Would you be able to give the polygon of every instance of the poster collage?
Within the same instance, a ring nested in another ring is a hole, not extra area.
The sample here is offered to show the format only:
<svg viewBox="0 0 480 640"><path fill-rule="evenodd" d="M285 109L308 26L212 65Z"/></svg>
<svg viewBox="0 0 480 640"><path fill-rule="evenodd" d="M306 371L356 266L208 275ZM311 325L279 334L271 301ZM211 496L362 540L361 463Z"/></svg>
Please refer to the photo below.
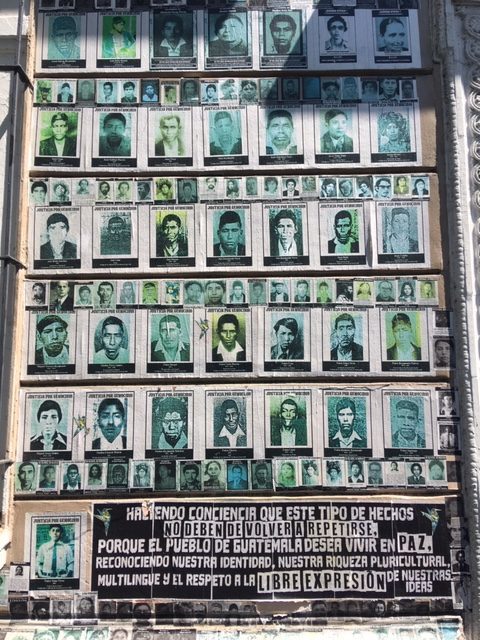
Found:
<svg viewBox="0 0 480 640"><path fill-rule="evenodd" d="M19 434L18 450L23 452L22 462L17 464L16 494L46 496L125 492L128 488L133 493L153 491L210 492L325 488L380 489L385 487L432 488L445 489L458 481L454 463L445 456L459 453L458 409L453 388L445 386L376 387L349 389L317 386L293 387L286 385L207 389L194 385L184 388L178 386L156 390L146 388L80 391L66 388L56 393L24 392L21 397L24 429ZM254 416L262 416L263 432Z"/></svg>
<svg viewBox="0 0 480 640"><path fill-rule="evenodd" d="M111 498L113 507L132 497L162 506L178 496L186 504L203 496L214 506L222 498L253 505L295 496L295 504L333 494L362 496L365 505L387 492L441 512L446 547L445 582L439 592L379 599L373 591L360 600L352 588L346 597L316 593L307 601L285 596L275 605L285 624L319 625L319 618L439 615L462 609L468 584L468 539L459 494L460 413L454 384L455 352L443 277L437 178L430 136L434 129L422 110L432 92L431 76L422 72L428 56L419 34L422 15L415 0L378 0L340 8L333 2L269 4L265 7L163 4L156 8L95 0L84 11L56 0L41 0L37 17L36 74L33 97L27 276L25 284L24 355L14 490L25 521L25 543L7 578L10 617L57 621L47 640L147 640L194 635L181 626L271 624L277 614L243 591L236 599L196 597L194 588L184 588L177 597L125 598L103 586L102 596L94 588L92 529L108 531L110 513L93 500ZM419 640L441 640L448 630L425 619L425 635L402 635ZM221 637L241 640L242 633L224 629ZM107 552L94 557L99 566L110 559ZM299 613L285 614L285 600Z"/></svg>
<svg viewBox="0 0 480 640"><path fill-rule="evenodd" d="M443 323L445 316L431 309L388 305L382 308L369 308L339 304L335 306L306 308L300 302L296 305L272 304L267 308L224 306L194 309L165 307L151 310L103 307L93 310L29 312L26 317L25 357L27 379L84 379L118 375L128 378L162 374L163 378L234 377L250 378L253 372L254 376L311 377L321 373L327 376L363 372L366 377L381 373L387 377L436 374L445 379L454 364L454 342L446 327L434 326ZM156 281L145 281L142 295L153 295L142 307L155 306L158 289ZM205 283L206 292L221 298L225 292L221 281L210 280ZM97 299L102 300L104 293L113 296L112 281L100 281L95 292ZM57 287L64 291L72 286L66 281L58 281ZM78 284L78 294L88 291L89 285ZM408 280L400 281L405 292L411 287ZM284 282L274 280L274 290L278 291ZM346 287L352 287L351 281L339 281ZM243 282L233 281L239 290ZM369 282L362 281L363 288L371 286ZM300 281L302 292L306 285ZM387 279L382 285L393 283Z"/></svg>
<svg viewBox="0 0 480 640"><path fill-rule="evenodd" d="M144 206L108 204L92 207L57 206L35 208L30 225L31 266L37 271L69 272L93 270L140 268L141 272L164 267L170 271L191 270L257 271L263 267L301 271L308 269L333 270L352 267L377 268L390 265L397 268L416 266L423 268L431 266L428 203L410 200L370 202L305 202L299 201L250 203L237 199L220 204Z"/></svg>

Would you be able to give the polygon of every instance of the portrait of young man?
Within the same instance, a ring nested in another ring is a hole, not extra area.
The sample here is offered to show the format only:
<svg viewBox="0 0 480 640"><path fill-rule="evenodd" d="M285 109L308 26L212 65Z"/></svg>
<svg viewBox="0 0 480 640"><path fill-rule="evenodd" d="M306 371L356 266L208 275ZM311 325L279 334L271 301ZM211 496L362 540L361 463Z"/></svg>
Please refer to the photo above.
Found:
<svg viewBox="0 0 480 640"><path fill-rule="evenodd" d="M94 416L95 421L92 426L91 445L91 450L100 452L117 451L125 451L127 448L127 407L128 399L122 399L115 397L106 397L99 402Z"/></svg>
<svg viewBox="0 0 480 640"><path fill-rule="evenodd" d="M139 56L137 49L137 21L137 16L133 15L125 15L109 15L99 16L99 35L101 35L98 40L101 47L101 52L99 58L103 59L103 65L101 60L97 61L97 66L110 66L104 62L110 60L116 61L123 60L131 60Z"/></svg>
<svg viewBox="0 0 480 640"><path fill-rule="evenodd" d="M364 396L353 397L332 395L327 398L327 414L328 434L326 455L338 455L338 449L343 449L347 450L358 449L366 450L368 446L367 403L367 398ZM329 451L331 449L336 451Z"/></svg>
<svg viewBox="0 0 480 640"><path fill-rule="evenodd" d="M190 68L192 63L190 59L196 55L196 37L194 20L195 16L194 12L172 13L162 11L153 13L153 29L151 51L152 57L151 68L168 68L173 65L177 68Z"/></svg>
<svg viewBox="0 0 480 640"><path fill-rule="evenodd" d="M327 242L327 255L321 255L321 264L344 263L350 264L360 262L365 263L365 255L360 255L360 235L363 230L363 217L359 213L359 209L333 209L331 208L327 210L329 233L330 236ZM322 237L323 252L325 247L325 241Z"/></svg>
<svg viewBox="0 0 480 640"><path fill-rule="evenodd" d="M220 156L241 155L246 144L246 140L242 136L242 121L240 111L210 111L208 119L209 123L209 152L210 156Z"/></svg>
<svg viewBox="0 0 480 640"><path fill-rule="evenodd" d="M384 320L388 332L388 324L390 324L392 337L394 342L391 346L387 346L386 356L388 361L420 361L422 358L422 347L416 344L417 339L412 324L412 319L416 325L418 318L418 313L414 312L408 314L404 312L386 315Z"/></svg>
<svg viewBox="0 0 480 640"><path fill-rule="evenodd" d="M156 223L156 256L159 257L171 258L184 257L188 255L188 240L187 231L184 226L183 222L179 215L171 212L164 215L164 212L158 212Z"/></svg>
<svg viewBox="0 0 480 640"><path fill-rule="evenodd" d="M73 97L72 88L69 82L59 82L58 85L57 102L65 102L70 103L68 102L73 102Z"/></svg>
<svg viewBox="0 0 480 640"><path fill-rule="evenodd" d="M265 154L268 156L291 156L301 153L301 148L297 143L297 132L294 123L294 119L291 110L283 109L273 109L267 111L266 122Z"/></svg>
<svg viewBox="0 0 480 640"><path fill-rule="evenodd" d="M157 333L158 339L153 339L150 346L150 358L152 362L188 362L191 358L190 350L189 333L182 329L182 324L179 315L167 314L168 315L150 314L151 328L152 337ZM154 324L158 322L158 329L156 333L154 330ZM181 318L185 321L186 317L183 313Z"/></svg>
<svg viewBox="0 0 480 640"><path fill-rule="evenodd" d="M193 372L192 314L180 311L174 314L149 313L149 336L150 344L147 361L147 372L178 372L182 373Z"/></svg>
<svg viewBox="0 0 480 640"><path fill-rule="evenodd" d="M64 525L57 523L53 523L50 525L36 525L36 539L37 547L35 559L35 578L72 578L78 571L75 566L75 557L74 548L75 542L71 524L68 528L68 536L66 535L67 531Z"/></svg>
<svg viewBox="0 0 480 640"><path fill-rule="evenodd" d="M276 208L270 208L268 212L269 218L269 231L270 251L269 255L264 256L264 264L308 264L308 256L304 255L303 224L303 210L299 208L280 209Z"/></svg>
<svg viewBox="0 0 480 640"><path fill-rule="evenodd" d="M379 220L381 228L381 237L379 237L379 262L385 263L410 262L408 263L418 262L423 263L425 258L423 251L423 243L420 236L421 212L415 207L390 207L381 207L377 217L382 216Z"/></svg>
<svg viewBox="0 0 480 640"><path fill-rule="evenodd" d="M250 231L249 226L249 209L244 206L243 208L220 210L216 209L212 211L210 232L213 240L213 256L212 253L212 243L209 244L207 259L207 266L236 265L252 265L252 258L250 254L250 248L247 249L247 235Z"/></svg>
<svg viewBox="0 0 480 640"><path fill-rule="evenodd" d="M242 362L246 360L246 356L245 345L239 342L241 332L240 329L239 315L245 320L244 314L222 314L217 320L216 325L216 337L212 339L212 343L217 345L212 348L211 360L217 362Z"/></svg>
<svg viewBox="0 0 480 640"><path fill-rule="evenodd" d="M308 443L307 436L306 410L304 398L292 397L288 396L276 402L270 397L270 445L273 447L280 447L287 448L306 447Z"/></svg>
<svg viewBox="0 0 480 640"><path fill-rule="evenodd" d="M303 55L303 44L302 33L303 29L302 20L302 11L296 11L280 12L265 11L263 14L263 38L264 46L263 55L268 56L280 56Z"/></svg>
<svg viewBox="0 0 480 640"><path fill-rule="evenodd" d="M361 317L357 314L355 319L352 314L347 313L343 313L335 317L331 342L330 360L335 361L360 361L364 360L364 352L363 345L355 341L355 338L360 341L360 333L363 333L362 326L357 328L356 324L358 324Z"/></svg>
<svg viewBox="0 0 480 640"><path fill-rule="evenodd" d="M72 318L67 314L50 314L46 315L36 315L36 335L34 356L32 365L29 365L27 372L38 373L47 373L53 370L62 371L66 373L73 373L75 369L75 365L69 364L73 361L74 355L74 348L70 343L72 336L70 333Z"/></svg>
<svg viewBox="0 0 480 640"><path fill-rule="evenodd" d="M214 415L213 438L213 446L217 448L223 448L234 449L247 447L247 438L246 417L244 404L244 400L239 399L237 400L230 398L216 404Z"/></svg>
<svg viewBox="0 0 480 640"><path fill-rule="evenodd" d="M321 24L320 22L322 48L323 52L330 54L333 56L339 56L347 54L355 49L355 36L354 29L349 30L350 21L350 17L346 15L335 14L329 17L321 17Z"/></svg>
<svg viewBox="0 0 480 640"><path fill-rule="evenodd" d="M299 360L303 359L304 355L303 339L297 319L294 317L282 317L277 320L272 327L272 331L274 335L273 344L271 347L271 360Z"/></svg>
<svg viewBox="0 0 480 640"><path fill-rule="evenodd" d="M39 144L38 156L61 157L68 157L77 156L77 138L78 116L78 112L56 112L52 116L50 112L39 113L40 123L40 130L48 134L48 137L41 137Z"/></svg>
<svg viewBox="0 0 480 640"><path fill-rule="evenodd" d="M134 364L131 359L130 350L134 338L134 334L129 335L131 327L127 327L126 322L133 322L133 317L124 315L124 319L116 316L102 316L91 314L92 345L93 357L91 354L88 366L89 373L100 373L114 368L124 372L134 371ZM101 318L95 327L93 325L95 321L99 317Z"/></svg>
<svg viewBox="0 0 480 640"><path fill-rule="evenodd" d="M180 491L200 491L202 487L201 478L200 462L188 462L182 461L180 464Z"/></svg>
<svg viewBox="0 0 480 640"><path fill-rule="evenodd" d="M347 135L347 129L348 119L347 114L344 110L336 109L330 109L325 112L324 119L326 130L321 139L321 149L322 153L340 153L353 152L353 141L351 137Z"/></svg>
<svg viewBox="0 0 480 640"><path fill-rule="evenodd" d="M27 448L31 451L43 452L54 451L66 451L68 446L67 429L68 424L71 399L62 401L61 404L56 400L50 398L39 403L31 399L30 434L30 440Z"/></svg>
<svg viewBox="0 0 480 640"><path fill-rule="evenodd" d="M38 249L39 257L34 260L34 266L41 267L54 268L62 263L73 268L80 268L80 261L77 244L75 236L78 230L79 220L79 213L78 209L73 210L67 209L68 213L57 212L53 213L43 212L38 217L38 223L40 226L42 220L45 220L45 226L40 233L40 243Z"/></svg>

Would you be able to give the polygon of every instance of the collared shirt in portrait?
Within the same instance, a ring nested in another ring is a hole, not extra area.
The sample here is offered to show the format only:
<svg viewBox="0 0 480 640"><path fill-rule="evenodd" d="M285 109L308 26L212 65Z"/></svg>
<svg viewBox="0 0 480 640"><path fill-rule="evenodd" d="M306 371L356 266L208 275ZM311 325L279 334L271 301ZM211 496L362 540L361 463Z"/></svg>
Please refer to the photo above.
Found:
<svg viewBox="0 0 480 640"><path fill-rule="evenodd" d="M363 438L354 430L351 435L347 437L343 437L340 430L332 437L332 441L338 441L337 447L342 448L352 448L355 446L355 442L358 441L362 442Z"/></svg>
<svg viewBox="0 0 480 640"><path fill-rule="evenodd" d="M239 424L236 429L233 433L225 426L223 426L218 435L218 439L224 437L229 441L229 447L236 448L241 446L238 441L246 438L246 434L244 430L243 431Z"/></svg>
<svg viewBox="0 0 480 640"><path fill-rule="evenodd" d="M40 364L50 365L67 364L69 363L69 353L67 347L63 346L62 350L59 355L55 356L49 356L45 349L42 349L36 352L41 354L41 358L35 358L37 363Z"/></svg>
<svg viewBox="0 0 480 640"><path fill-rule="evenodd" d="M159 339L155 345L154 349L154 353L157 352L161 353L163 357L156 357L153 359L168 362L180 362L190 359L184 355L188 354L188 350L184 343L180 340L177 351L173 359L165 350L161 339Z"/></svg>
<svg viewBox="0 0 480 640"><path fill-rule="evenodd" d="M298 256L298 253L296 241L295 240L286 248L285 249L280 241L278 241L278 245L277 255L280 256Z"/></svg>
<svg viewBox="0 0 480 640"><path fill-rule="evenodd" d="M237 362L237 354L244 353L244 350L240 344L236 341L234 348L230 351L226 350L222 342L219 342L216 350L218 355L221 356L221 360L225 362Z"/></svg>
<svg viewBox="0 0 480 640"><path fill-rule="evenodd" d="M37 574L40 576L48 576L55 577L66 576L73 573L74 563L74 557L70 546L60 541L50 541L41 545L38 551L37 560Z"/></svg>

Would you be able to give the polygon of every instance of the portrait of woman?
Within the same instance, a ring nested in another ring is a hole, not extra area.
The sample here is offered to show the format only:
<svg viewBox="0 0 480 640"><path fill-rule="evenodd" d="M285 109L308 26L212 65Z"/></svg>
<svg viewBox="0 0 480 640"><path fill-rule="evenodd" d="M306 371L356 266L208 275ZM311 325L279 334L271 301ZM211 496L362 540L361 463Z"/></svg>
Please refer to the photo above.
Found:
<svg viewBox="0 0 480 640"><path fill-rule="evenodd" d="M135 467L133 482L133 486L136 488L151 487L151 475L149 466L145 463L138 463Z"/></svg>
<svg viewBox="0 0 480 640"><path fill-rule="evenodd" d="M103 480L102 476L103 476L101 464L94 463L89 465L88 476L88 486L98 486L103 484Z"/></svg>
<svg viewBox="0 0 480 640"><path fill-rule="evenodd" d="M401 284L400 289L399 302L408 303L414 303L416 300L414 283L412 282L406 281Z"/></svg>
<svg viewBox="0 0 480 640"><path fill-rule="evenodd" d="M327 484L329 486L341 486L345 483L343 483L342 473L339 462L336 460L326 462Z"/></svg>
<svg viewBox="0 0 480 640"><path fill-rule="evenodd" d="M391 111L386 113L382 113L378 119L378 144L379 152L384 153L401 153L410 152L411 148L409 126L408 120L401 113Z"/></svg>
<svg viewBox="0 0 480 640"><path fill-rule="evenodd" d="M302 463L303 481L303 486L318 486L320 483L318 465L314 460L307 460Z"/></svg>
<svg viewBox="0 0 480 640"><path fill-rule="evenodd" d="M292 462L284 462L280 464L277 480L277 487L282 488L291 488L297 486L296 477L296 473L294 465Z"/></svg>
<svg viewBox="0 0 480 640"><path fill-rule="evenodd" d="M370 302L372 299L372 291L370 283L365 281L359 283L356 295L356 299L360 301Z"/></svg>

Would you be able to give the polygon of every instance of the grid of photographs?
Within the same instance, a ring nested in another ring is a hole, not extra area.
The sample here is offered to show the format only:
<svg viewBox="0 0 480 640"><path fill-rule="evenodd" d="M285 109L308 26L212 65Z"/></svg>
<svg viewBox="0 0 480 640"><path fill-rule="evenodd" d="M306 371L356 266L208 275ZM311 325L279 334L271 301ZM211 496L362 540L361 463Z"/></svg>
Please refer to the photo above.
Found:
<svg viewBox="0 0 480 640"><path fill-rule="evenodd" d="M337 9L316 7L290 8L288 2L277 8L258 10L239 5L227 7L214 7L203 10L186 6L165 7L148 12L142 7L128 11L124 0L115 0L115 6L108 0L97 0L97 12L68 12L73 0L67 0L63 11L39 12L39 31L42 35L37 45L37 72L61 73L70 70L84 70L88 72L137 70L144 72L151 70L170 71L246 70L311 69L371 69L377 65L408 68L422 67L417 6L377 8L365 7ZM46 4L53 0L41 0Z"/></svg>

